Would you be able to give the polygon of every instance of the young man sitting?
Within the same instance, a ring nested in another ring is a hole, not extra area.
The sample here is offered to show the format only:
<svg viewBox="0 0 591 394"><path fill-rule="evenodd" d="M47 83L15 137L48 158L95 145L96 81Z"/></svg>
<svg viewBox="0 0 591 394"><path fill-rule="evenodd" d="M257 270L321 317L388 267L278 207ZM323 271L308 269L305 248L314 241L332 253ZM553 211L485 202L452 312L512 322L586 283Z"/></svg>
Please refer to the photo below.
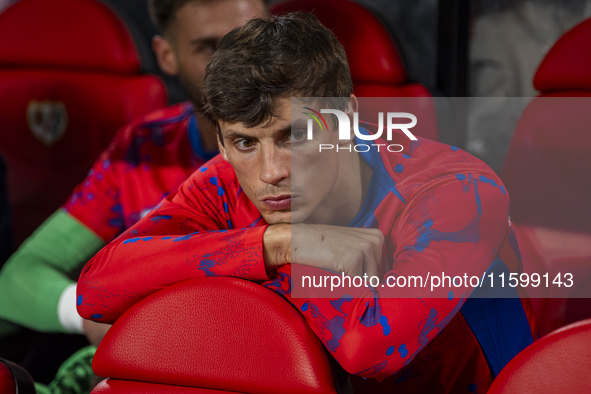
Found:
<svg viewBox="0 0 591 394"><path fill-rule="evenodd" d="M427 140L411 140L400 129L385 139L374 140L371 150L362 153L346 148L372 137L366 130L343 141L340 127L345 119L328 116L308 131L307 114L337 109L354 125L357 106L345 53L336 38L311 15L291 14L271 20L256 19L223 37L207 69L204 85L204 112L217 127L220 154L200 168L155 210L98 253L84 268L78 282L77 308L82 317L111 324L132 305L161 288L191 278L207 276L232 276L259 282L280 294L298 308L332 355L351 374L382 380L397 373L396 386L409 392L485 392L495 375L510 359L533 340L527 314L519 298L497 299L467 298L471 289L463 288L436 298L406 297L383 286L391 278L459 272L480 278L490 268L518 271L518 262L508 214L508 195L498 177L484 163L454 147ZM292 271L298 265L352 275L381 275L380 285L346 289L348 294L333 298L292 296ZM402 147L401 153L377 148L395 141ZM328 145L341 147L339 151L317 149Z"/></svg>

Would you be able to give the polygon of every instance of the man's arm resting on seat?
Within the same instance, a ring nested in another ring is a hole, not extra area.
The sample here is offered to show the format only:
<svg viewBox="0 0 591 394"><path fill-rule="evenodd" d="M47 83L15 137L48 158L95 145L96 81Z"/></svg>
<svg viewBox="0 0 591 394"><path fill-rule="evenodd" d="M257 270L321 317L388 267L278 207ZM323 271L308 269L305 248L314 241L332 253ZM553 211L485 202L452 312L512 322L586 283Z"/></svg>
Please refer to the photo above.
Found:
<svg viewBox="0 0 591 394"><path fill-rule="evenodd" d="M228 276L257 281L269 279L267 272L290 262L290 225L285 224L228 230L219 225L215 217L205 215L202 211L187 209L174 201L182 197L177 195L166 198L161 207L131 228L104 248L84 267L78 282L78 311L82 317L104 323L112 323L132 305L156 291L173 284L193 278L207 276ZM357 250L355 242L363 236L355 236L344 243L339 239L342 248L348 245L353 250ZM322 267L334 269L334 263L332 259L317 263ZM348 232L380 232L378 230L338 228ZM371 252L373 272L377 273L373 248ZM356 272L348 271L350 275Z"/></svg>
<svg viewBox="0 0 591 394"><path fill-rule="evenodd" d="M14 253L0 272L0 317L38 331L82 333L82 321L76 311L75 282L69 278L104 244L103 240L69 214L60 209L44 222L21 246L18 251Z"/></svg>
<svg viewBox="0 0 591 394"><path fill-rule="evenodd" d="M263 285L281 294L301 311L314 331L338 362L350 373L381 380L394 374L406 365L440 332L459 311L472 288L460 288L449 298L405 298L405 290L379 286L373 290L363 287L347 289L347 296L340 299L322 298L291 298L292 287L291 264L277 269ZM508 229L508 197L497 187L484 183L455 181L451 178L441 178L432 190L427 190L409 203L397 222L403 225L393 228L391 235L396 248L389 261L390 267L381 283L391 276L415 276L440 275L444 272L448 275L461 272L471 276L481 277L494 259ZM319 270L318 274L325 275L332 273ZM299 250L306 245L297 245Z"/></svg>
<svg viewBox="0 0 591 394"><path fill-rule="evenodd" d="M167 198L162 206L102 250L84 268L78 283L78 293L83 299L77 310L83 317L106 323L111 323L136 302L162 288L189 279L202 276L233 276L251 280L264 280L267 276L266 269L272 270L291 258L291 243L287 242L287 225L265 226L236 230L225 230L226 219L207 198L183 195L197 192L185 182L177 195ZM265 286L280 293L301 310L314 331L341 365L351 373L380 379L392 375L413 359L447 324L458 312L469 293L455 295L451 298L380 298L380 290L360 288L347 299L292 299L289 290L291 264L285 264L277 269ZM402 224L386 231L391 243L395 248L387 277L418 275L426 278L426 273L461 272L479 277L491 264L507 230L508 197L492 184L478 183L477 178L462 181L451 175L434 180L426 190L409 202L397 222ZM275 243L266 254L275 261L264 262L264 234L269 227L280 234L270 233ZM357 258L380 261L374 247L367 247ZM313 261L310 265L330 269L335 255L328 253L325 260ZM314 226L314 230L331 226ZM305 257L300 263L311 263ZM295 258L300 251L294 247ZM365 234L373 240L374 234Z"/></svg>
<svg viewBox="0 0 591 394"><path fill-rule="evenodd" d="M177 194L167 197L159 207L102 249L83 269L78 282L78 312L84 318L103 323L112 323L132 305L156 291L173 284L189 279L206 276L227 276L253 280L268 280L263 255L263 235L267 226L238 229L228 229L225 220L218 211L208 211L206 207L199 207L200 201L193 198L188 204L186 194L193 194L198 188L191 189L191 184L184 183Z"/></svg>

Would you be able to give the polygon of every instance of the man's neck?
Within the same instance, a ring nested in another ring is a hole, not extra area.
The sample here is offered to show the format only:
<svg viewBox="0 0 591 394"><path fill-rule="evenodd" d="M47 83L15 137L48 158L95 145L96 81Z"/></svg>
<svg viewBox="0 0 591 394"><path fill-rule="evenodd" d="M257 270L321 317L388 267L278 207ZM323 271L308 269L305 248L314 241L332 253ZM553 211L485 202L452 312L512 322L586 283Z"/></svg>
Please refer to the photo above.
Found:
<svg viewBox="0 0 591 394"><path fill-rule="evenodd" d="M334 186L330 193L326 196L322 204L317 208L317 212L324 212L325 214L312 220L317 224L329 224L339 226L346 226L355 218L362 208L367 196L372 175L372 169L363 159L359 153L354 153L342 152L343 155L351 154L354 156L344 157L346 163L342 166Z"/></svg>
<svg viewBox="0 0 591 394"><path fill-rule="evenodd" d="M373 174L371 167L363 159L361 153L355 153L354 168L350 173L351 181L348 185L349 191L355 198L351 199L345 212L348 213L344 219L347 222L341 225L348 225L358 214L361 210L367 197L371 180L372 172Z"/></svg>
<svg viewBox="0 0 591 394"><path fill-rule="evenodd" d="M361 155L358 155L360 164L360 172L362 187L362 196L360 205L357 211L358 212L360 211L367 197L370 185L373 172L370 166L362 159Z"/></svg>

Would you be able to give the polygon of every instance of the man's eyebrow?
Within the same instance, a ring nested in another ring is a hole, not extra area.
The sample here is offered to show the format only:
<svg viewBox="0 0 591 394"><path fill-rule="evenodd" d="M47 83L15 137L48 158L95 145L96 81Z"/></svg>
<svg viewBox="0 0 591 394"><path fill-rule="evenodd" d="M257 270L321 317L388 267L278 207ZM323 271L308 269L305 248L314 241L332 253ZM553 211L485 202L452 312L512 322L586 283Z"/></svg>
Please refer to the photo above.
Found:
<svg viewBox="0 0 591 394"><path fill-rule="evenodd" d="M226 131L222 132L223 137L227 139L243 138L244 139L255 139L255 137L251 136L250 136L246 134L231 130Z"/></svg>
<svg viewBox="0 0 591 394"><path fill-rule="evenodd" d="M279 130L274 133L274 136L280 135L284 135L290 132L292 127L292 125L291 124Z"/></svg>
<svg viewBox="0 0 591 394"><path fill-rule="evenodd" d="M302 128L306 128L307 126L307 121L303 119L292 120L292 127Z"/></svg>
<svg viewBox="0 0 591 394"><path fill-rule="evenodd" d="M223 138L228 139L234 139L238 138L256 140L257 138L258 137L231 130L226 130L228 131L223 131L222 134ZM280 129L273 133L274 136L281 135L283 135L290 132L292 127L291 125L288 125L281 129Z"/></svg>
<svg viewBox="0 0 591 394"><path fill-rule="evenodd" d="M198 38L190 41L190 45L197 46L199 46L205 44L210 44L214 46L216 46L220 39L219 37L212 36L208 37Z"/></svg>

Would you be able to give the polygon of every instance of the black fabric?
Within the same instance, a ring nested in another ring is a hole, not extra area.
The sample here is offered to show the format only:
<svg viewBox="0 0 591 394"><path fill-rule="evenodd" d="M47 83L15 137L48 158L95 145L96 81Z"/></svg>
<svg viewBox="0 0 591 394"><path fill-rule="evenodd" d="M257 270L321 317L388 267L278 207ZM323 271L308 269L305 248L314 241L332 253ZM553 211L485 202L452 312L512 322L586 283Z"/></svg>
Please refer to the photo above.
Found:
<svg viewBox="0 0 591 394"><path fill-rule="evenodd" d="M353 388L349 378L349 375L340 365L328 351L325 347L324 351L325 350L334 379L335 389L338 394L353 394Z"/></svg>
<svg viewBox="0 0 591 394"><path fill-rule="evenodd" d="M13 334L0 338L0 358L6 359L19 365L27 370L36 382L48 384L54 379L58 369L63 362L79 349L89 345L85 336L81 335L49 333L42 333L23 328L21 330Z"/></svg>

